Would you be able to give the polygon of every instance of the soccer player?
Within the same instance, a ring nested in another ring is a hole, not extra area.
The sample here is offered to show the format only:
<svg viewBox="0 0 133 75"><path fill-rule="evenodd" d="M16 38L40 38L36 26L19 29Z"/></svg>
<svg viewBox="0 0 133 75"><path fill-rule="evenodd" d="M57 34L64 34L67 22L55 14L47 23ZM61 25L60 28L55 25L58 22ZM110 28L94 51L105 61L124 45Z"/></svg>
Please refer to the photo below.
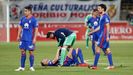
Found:
<svg viewBox="0 0 133 75"><path fill-rule="evenodd" d="M32 7L30 6L26 6L24 9L24 15L26 15L22 17L19 24L18 29L18 34L17 39L20 43L19 42L19 46L21 53L21 57L20 62L21 64L19 68L14 71L24 71L25 69L26 52L27 49L29 52L30 69L31 71L35 71L34 67L33 69L34 61L34 54L33 54L35 46L37 33L38 33L38 24L36 19L34 19L36 18L32 16Z"/></svg>
<svg viewBox="0 0 133 75"><path fill-rule="evenodd" d="M48 32L47 34L47 38L51 38L52 39L56 38L59 44L58 45L58 50L62 49L61 50L61 53L60 64L58 65L62 66L63 64L63 62L65 58L66 54L66 51L69 47L68 53L70 56L73 49L73 47L72 47L76 39L76 34L72 31L68 29L64 28L60 28L58 29L53 32Z"/></svg>
<svg viewBox="0 0 133 75"><path fill-rule="evenodd" d="M87 24L89 28L87 28L91 30L90 31L94 30L95 29L99 26L98 21L99 23L99 19L98 10L96 9L94 9L92 13L92 17L89 18L87 22ZM93 53L95 56L95 45L98 40L98 37L99 31L98 31L92 34L92 47ZM88 33L89 33L89 32L88 31ZM87 34L87 36L88 36L88 35Z"/></svg>
<svg viewBox="0 0 133 75"><path fill-rule="evenodd" d="M105 69L113 69L114 68L112 58L112 54L110 50L110 46L109 42L110 34L109 35L110 29L110 18L109 17L105 12L107 8L106 9L106 5L102 4L98 5L98 10L100 14L100 18L99 25L101 25L94 30L89 33L89 35L94 33L98 31L100 32L100 33L97 44L95 58L93 66L89 67L92 69L97 69L97 65L100 55L100 48L102 48L102 50L105 50L109 63L109 66Z"/></svg>
<svg viewBox="0 0 133 75"><path fill-rule="evenodd" d="M84 62L82 51L80 48L77 48L76 50L75 49L72 51L71 56L69 55L67 55L63 63L64 63L63 66L81 66L82 67L88 66L89 65ZM49 60L49 59L44 59L41 61L41 64L42 66L58 66L59 65L59 60L60 60L60 53L61 53L61 49L59 51L57 51L57 53L55 57L53 60ZM80 61L79 60L75 61L75 55L77 60L79 57ZM78 64L75 64L75 63L78 63ZM56 56L58 56L57 58ZM71 57L71 56L73 56Z"/></svg>

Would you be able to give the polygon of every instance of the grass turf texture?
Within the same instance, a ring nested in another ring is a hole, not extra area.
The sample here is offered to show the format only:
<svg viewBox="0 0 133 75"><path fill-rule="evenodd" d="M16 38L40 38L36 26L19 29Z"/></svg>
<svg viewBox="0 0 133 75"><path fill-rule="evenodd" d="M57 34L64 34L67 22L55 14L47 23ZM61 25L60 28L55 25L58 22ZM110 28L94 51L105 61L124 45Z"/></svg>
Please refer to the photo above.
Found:
<svg viewBox="0 0 133 75"><path fill-rule="evenodd" d="M48 42L50 41L47 41L43 42L37 42L36 46L35 55L35 72L31 72L29 69L29 58L28 54L30 54L27 52L26 66L26 70L22 72L16 72L13 70L19 67L20 53L19 49L18 48L18 44L17 42L9 43L5 43L1 42L0 45L0 75L19 75L17 74L26 75L30 75L28 74L35 75L71 75L132 75L133 73L133 41L111 41L111 49L113 56L114 66L115 64L116 68L112 70L106 70L103 68L107 67L108 63L106 56L104 56L102 51L101 50L101 54L98 66L100 68L97 70L91 70L86 67L41 67L40 65L40 61L44 58L46 58L53 59L54 55L55 57L57 46L55 41ZM89 49L86 49L85 45L85 41L76 41L74 48L78 48L77 47L82 49L85 61L86 60L88 60L89 64L93 64L93 60L94 56L92 55L91 44L90 42L89 47Z"/></svg>

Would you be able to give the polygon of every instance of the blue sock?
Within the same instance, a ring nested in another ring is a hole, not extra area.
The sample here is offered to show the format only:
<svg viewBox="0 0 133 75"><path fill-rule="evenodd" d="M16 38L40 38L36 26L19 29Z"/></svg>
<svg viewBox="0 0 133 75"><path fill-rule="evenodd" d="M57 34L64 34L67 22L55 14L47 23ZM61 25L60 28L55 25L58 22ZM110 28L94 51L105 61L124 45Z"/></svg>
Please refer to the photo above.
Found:
<svg viewBox="0 0 133 75"><path fill-rule="evenodd" d="M92 42L92 49L94 56L95 54L95 44L96 43Z"/></svg>
<svg viewBox="0 0 133 75"><path fill-rule="evenodd" d="M110 53L107 54L108 59L110 66L113 66L112 55L111 51Z"/></svg>
<svg viewBox="0 0 133 75"><path fill-rule="evenodd" d="M34 55L30 55L29 59L30 61L30 67L33 67L34 63Z"/></svg>
<svg viewBox="0 0 133 75"><path fill-rule="evenodd" d="M25 66L26 54L21 54L21 67L24 68Z"/></svg>
<svg viewBox="0 0 133 75"><path fill-rule="evenodd" d="M82 64L83 62L84 64L84 60L81 49L79 47L78 49L78 56Z"/></svg>
<svg viewBox="0 0 133 75"><path fill-rule="evenodd" d="M97 66L100 55L100 53L96 53L95 55L94 66Z"/></svg>
<svg viewBox="0 0 133 75"><path fill-rule="evenodd" d="M78 58L76 54L76 50L73 50L72 52L72 56L75 63L78 64L79 64Z"/></svg>

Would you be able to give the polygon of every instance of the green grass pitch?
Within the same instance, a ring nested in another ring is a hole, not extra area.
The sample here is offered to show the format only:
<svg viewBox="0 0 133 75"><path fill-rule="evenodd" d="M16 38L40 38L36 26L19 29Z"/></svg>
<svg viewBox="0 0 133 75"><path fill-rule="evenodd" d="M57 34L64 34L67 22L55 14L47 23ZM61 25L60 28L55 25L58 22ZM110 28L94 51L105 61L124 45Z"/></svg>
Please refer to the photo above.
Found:
<svg viewBox="0 0 133 75"><path fill-rule="evenodd" d="M29 53L27 52L26 66L26 70L22 72L16 72L13 70L19 67L20 50L19 52L18 45L20 43L16 42L10 43L5 43L1 42L0 45L0 75L19 75L17 74L24 75L132 75L133 73L133 41L111 41L111 49L113 56L114 66L115 64L116 68L112 70L107 70L103 69L108 65L108 62L106 56L104 56L102 51L101 50L101 54L98 66L100 68L97 70L91 70L86 67L41 67L40 65L40 61L44 58L46 58L53 59L53 58L55 55L57 47L56 42L54 41L48 42L50 41L46 41L42 42L37 42L36 46L35 55L35 67L36 71L35 72L31 72L29 69L29 59L28 55ZM93 60L94 56L92 55L91 44L90 42L89 46L90 44L89 49L86 49L85 46L85 41L76 41L74 47L74 48L78 48L77 47L82 49L85 61L86 60L88 60L88 63L91 64L93 63Z"/></svg>

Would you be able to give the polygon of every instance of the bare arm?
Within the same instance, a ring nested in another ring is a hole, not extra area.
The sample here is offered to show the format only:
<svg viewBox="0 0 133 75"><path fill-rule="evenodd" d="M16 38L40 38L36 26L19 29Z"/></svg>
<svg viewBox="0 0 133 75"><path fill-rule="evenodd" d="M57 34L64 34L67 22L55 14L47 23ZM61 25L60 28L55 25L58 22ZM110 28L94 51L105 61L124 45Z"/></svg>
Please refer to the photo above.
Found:
<svg viewBox="0 0 133 75"><path fill-rule="evenodd" d="M90 31L88 35L90 35L100 30L100 26L97 27L97 28L93 30L92 28L91 33Z"/></svg>
<svg viewBox="0 0 133 75"><path fill-rule="evenodd" d="M38 33L38 28L35 28L35 30L33 40L33 44L37 43L36 42L36 38Z"/></svg>
<svg viewBox="0 0 133 75"><path fill-rule="evenodd" d="M56 63L59 58L59 54L61 47L58 47L57 52L55 56L55 57L52 62L55 63Z"/></svg>
<svg viewBox="0 0 133 75"><path fill-rule="evenodd" d="M18 31L17 40L20 41L22 28L19 24L18 29Z"/></svg>
<svg viewBox="0 0 133 75"><path fill-rule="evenodd" d="M110 32L109 34L110 30L110 26L108 22L106 25L107 29L107 39L105 40L109 41L109 36Z"/></svg>

